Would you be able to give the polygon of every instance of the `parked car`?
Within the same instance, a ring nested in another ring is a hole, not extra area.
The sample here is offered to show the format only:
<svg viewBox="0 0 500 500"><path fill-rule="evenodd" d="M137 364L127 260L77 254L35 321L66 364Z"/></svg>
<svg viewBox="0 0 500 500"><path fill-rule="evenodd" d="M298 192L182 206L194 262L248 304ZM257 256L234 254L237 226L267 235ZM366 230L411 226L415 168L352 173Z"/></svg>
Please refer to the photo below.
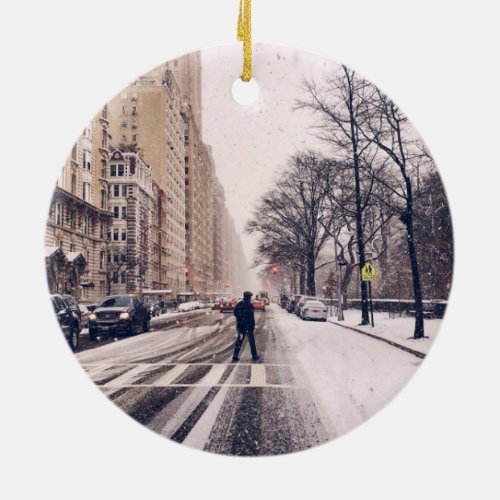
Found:
<svg viewBox="0 0 500 500"><path fill-rule="evenodd" d="M67 305L74 315L76 320L78 324L78 331L80 332L82 328L82 322L81 311L78 303L75 298L71 295L67 294L63 294L62 297Z"/></svg>
<svg viewBox="0 0 500 500"><path fill-rule="evenodd" d="M132 335L137 332L147 332L149 328L150 315L146 305L137 296L131 295L114 295L103 298L89 317L89 336L91 340L95 340L99 334L113 334L111 333Z"/></svg>
<svg viewBox="0 0 500 500"><path fill-rule="evenodd" d="M319 320L326 322L327 320L327 308L324 303L318 300L306 300L302 308L301 307L300 317L304 320L312 320L310 319Z"/></svg>
<svg viewBox="0 0 500 500"><path fill-rule="evenodd" d="M203 307L203 303L200 301L191 301L189 302L185 302L179 305L177 309L180 312L184 312L191 311L199 309Z"/></svg>
<svg viewBox="0 0 500 500"><path fill-rule="evenodd" d="M79 326L74 313L70 308L61 295L57 294L50 295L54 310L62 331L69 345L73 352L76 352L79 342L79 335L80 333Z"/></svg>
<svg viewBox="0 0 500 500"><path fill-rule="evenodd" d="M253 299L251 302L255 310L265 311L265 308L266 304L265 300L257 299Z"/></svg>
<svg viewBox="0 0 500 500"><path fill-rule="evenodd" d="M81 328L88 328L88 324L89 316L91 312L86 305L82 304L78 304L81 314Z"/></svg>
<svg viewBox="0 0 500 500"><path fill-rule="evenodd" d="M299 318L301 314L301 310L307 300L317 300L317 298L313 296L306 296L304 295L300 297L300 298L296 303L295 305L294 312Z"/></svg>
<svg viewBox="0 0 500 500"><path fill-rule="evenodd" d="M225 299L219 303L219 310L221 313L228 312L233 312L236 306L236 300L232 299Z"/></svg>
<svg viewBox="0 0 500 500"><path fill-rule="evenodd" d="M297 303L301 296L302 295L293 295L291 296L290 297L286 307L287 311L287 312L292 313L294 312L296 303Z"/></svg>
<svg viewBox="0 0 500 500"><path fill-rule="evenodd" d="M279 298L279 304L281 308L286 309L290 300L291 296L291 295L286 293L282 293Z"/></svg>
<svg viewBox="0 0 500 500"><path fill-rule="evenodd" d="M220 306L220 303L225 299L221 298L216 298L212 306L212 310L218 310Z"/></svg>

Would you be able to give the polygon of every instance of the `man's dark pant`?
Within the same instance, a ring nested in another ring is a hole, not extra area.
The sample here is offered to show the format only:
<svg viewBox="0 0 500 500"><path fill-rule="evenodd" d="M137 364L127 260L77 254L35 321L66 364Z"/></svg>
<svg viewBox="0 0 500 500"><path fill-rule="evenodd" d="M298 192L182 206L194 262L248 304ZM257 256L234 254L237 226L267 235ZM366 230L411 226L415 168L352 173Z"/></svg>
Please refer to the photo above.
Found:
<svg viewBox="0 0 500 500"><path fill-rule="evenodd" d="M238 332L233 357L233 359L237 359L239 357L239 353L245 336L246 334L248 336L248 340L251 350L252 358L257 358L257 352L253 330L243 330Z"/></svg>

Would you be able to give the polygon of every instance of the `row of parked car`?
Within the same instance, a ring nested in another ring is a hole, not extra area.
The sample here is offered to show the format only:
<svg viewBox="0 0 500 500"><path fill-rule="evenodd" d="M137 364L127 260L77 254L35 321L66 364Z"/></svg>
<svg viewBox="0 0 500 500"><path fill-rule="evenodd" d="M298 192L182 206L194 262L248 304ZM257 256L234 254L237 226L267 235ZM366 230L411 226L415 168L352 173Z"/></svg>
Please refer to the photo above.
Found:
<svg viewBox="0 0 500 500"><path fill-rule="evenodd" d="M136 333L149 331L150 318L161 313L159 305L151 302L134 295L116 295L104 297L98 304L91 306L80 304L70 295L52 294L51 299L57 319L70 347L74 352L78 349L80 334L83 328L88 328L90 341L96 340L99 335L108 334L122 334L131 335Z"/></svg>
<svg viewBox="0 0 500 500"><path fill-rule="evenodd" d="M280 297L280 306L285 309L291 314L295 314L303 320L318 320L326 322L327 318L328 310L325 304L316 297L303 295L289 294L284 293Z"/></svg>
<svg viewBox="0 0 500 500"><path fill-rule="evenodd" d="M222 298L217 298L214 303L212 307L213 310L218 310L222 313L227 312L233 312L237 304L244 299L240 298L236 299ZM264 298L259 298L258 296L251 301L255 311L265 311L266 305L269 305L269 300Z"/></svg>

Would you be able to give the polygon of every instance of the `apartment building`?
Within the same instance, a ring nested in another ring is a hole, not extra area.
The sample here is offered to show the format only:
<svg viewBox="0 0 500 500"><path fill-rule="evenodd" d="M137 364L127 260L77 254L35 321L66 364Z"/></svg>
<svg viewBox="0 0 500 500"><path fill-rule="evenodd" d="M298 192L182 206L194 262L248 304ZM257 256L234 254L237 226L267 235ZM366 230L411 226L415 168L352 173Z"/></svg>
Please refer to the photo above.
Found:
<svg viewBox="0 0 500 500"><path fill-rule="evenodd" d="M107 208L107 189L102 170L105 166L107 152L105 147L98 147L97 140L101 146L105 145L108 139L106 109L104 109L85 129L74 145L71 153L63 167L52 198L45 234L46 261L50 293L70 293L79 300L91 302L97 300L104 295L106 288L106 263L107 247L106 236L112 217Z"/></svg>

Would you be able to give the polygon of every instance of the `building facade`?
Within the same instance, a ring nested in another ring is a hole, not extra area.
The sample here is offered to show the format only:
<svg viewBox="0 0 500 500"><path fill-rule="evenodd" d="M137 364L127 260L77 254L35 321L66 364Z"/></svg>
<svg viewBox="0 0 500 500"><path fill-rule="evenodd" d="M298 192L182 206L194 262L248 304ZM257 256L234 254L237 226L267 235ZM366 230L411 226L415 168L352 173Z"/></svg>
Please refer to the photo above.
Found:
<svg viewBox="0 0 500 500"><path fill-rule="evenodd" d="M158 286L171 288L174 294L185 290L185 267L186 263L185 240L185 154L184 145L185 123L181 115L181 92L173 73L163 65L135 81L108 104L113 142L120 148L136 147L145 162L151 167L152 179L164 195L162 210L165 218L161 225L166 233L159 243L161 246L156 253L164 257L159 265L163 267L164 277Z"/></svg>
<svg viewBox="0 0 500 500"><path fill-rule="evenodd" d="M113 216L113 221L108 230L107 237L109 244L107 281L109 294L140 293L144 288L149 289L153 286L154 261L153 256L154 230L153 219L154 198L151 168L144 162L136 151L131 149L127 151L116 149L111 154L108 163L107 177L109 181L109 209Z"/></svg>
<svg viewBox="0 0 500 500"><path fill-rule="evenodd" d="M111 220L111 215L107 208L107 192L102 170L106 156L106 149L98 150L96 139L102 140L103 134L107 138L106 120L106 110L103 110L85 129L74 145L70 156L65 163L55 189L49 212L45 235L46 259L50 293L70 293L79 300L91 302L98 300L105 294L107 245L106 236Z"/></svg>

